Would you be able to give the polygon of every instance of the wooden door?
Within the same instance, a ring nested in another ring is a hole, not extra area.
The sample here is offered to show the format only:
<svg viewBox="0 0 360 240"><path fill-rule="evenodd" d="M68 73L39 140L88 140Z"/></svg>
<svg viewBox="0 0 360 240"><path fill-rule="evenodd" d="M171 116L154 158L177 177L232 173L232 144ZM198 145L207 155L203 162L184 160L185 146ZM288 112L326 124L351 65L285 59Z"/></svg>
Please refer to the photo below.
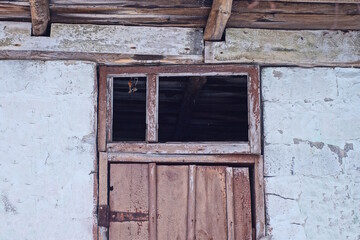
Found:
<svg viewBox="0 0 360 240"><path fill-rule="evenodd" d="M110 164L110 190L109 199L110 215L109 240L116 240L183 240L195 239L200 240L222 240L229 239L248 240L252 239L251 199L250 189L249 169L245 167L237 167L198 165L172 165L149 163L151 164L124 164Z"/></svg>

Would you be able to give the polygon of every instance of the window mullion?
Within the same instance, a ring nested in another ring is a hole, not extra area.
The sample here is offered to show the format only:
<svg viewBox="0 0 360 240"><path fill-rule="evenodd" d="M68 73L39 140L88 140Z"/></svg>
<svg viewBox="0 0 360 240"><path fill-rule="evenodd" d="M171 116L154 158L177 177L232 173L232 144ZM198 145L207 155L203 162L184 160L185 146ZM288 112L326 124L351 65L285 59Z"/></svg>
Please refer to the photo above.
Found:
<svg viewBox="0 0 360 240"><path fill-rule="evenodd" d="M158 79L158 75L154 74L149 74L147 77L147 81L146 112L146 122L147 126L146 131L146 141L149 142L157 142L158 140L158 98L159 88Z"/></svg>

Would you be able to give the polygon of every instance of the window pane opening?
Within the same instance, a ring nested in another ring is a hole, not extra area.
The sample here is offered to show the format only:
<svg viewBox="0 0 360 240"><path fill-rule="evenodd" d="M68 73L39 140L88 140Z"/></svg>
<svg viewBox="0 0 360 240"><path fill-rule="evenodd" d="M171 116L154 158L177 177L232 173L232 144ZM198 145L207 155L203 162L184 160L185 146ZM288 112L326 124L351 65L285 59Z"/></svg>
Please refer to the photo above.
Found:
<svg viewBox="0 0 360 240"><path fill-rule="evenodd" d="M120 78L114 78L113 83L113 128L112 141L145 141L146 121L146 77L122 77Z"/></svg>
<svg viewBox="0 0 360 240"><path fill-rule="evenodd" d="M183 76L179 77L159 77L159 142L184 141L192 142L207 141L248 141L248 118L247 95L247 76Z"/></svg>

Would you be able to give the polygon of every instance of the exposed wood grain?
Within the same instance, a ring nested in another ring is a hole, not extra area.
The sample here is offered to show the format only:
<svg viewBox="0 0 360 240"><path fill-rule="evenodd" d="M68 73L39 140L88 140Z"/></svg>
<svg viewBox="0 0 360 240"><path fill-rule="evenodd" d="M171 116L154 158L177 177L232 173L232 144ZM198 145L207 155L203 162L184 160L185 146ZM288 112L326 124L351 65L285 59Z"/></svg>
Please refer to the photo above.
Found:
<svg viewBox="0 0 360 240"><path fill-rule="evenodd" d="M31 28L31 23L25 23L0 22L0 38L4 39L0 45L0 59L65 59L88 60L99 62L116 64L120 65L122 64L139 63L143 64L150 63L189 63L202 62L202 52L203 48L202 33L202 29L174 28L159 28L112 26L84 25L74 25L52 24L50 37L35 38L30 36ZM166 42L166 46L157 43L160 38L162 42Z"/></svg>
<svg viewBox="0 0 360 240"><path fill-rule="evenodd" d="M226 204L225 167L216 166L197 166L196 183L196 228L195 226L196 239L227 239L227 229Z"/></svg>
<svg viewBox="0 0 360 240"><path fill-rule="evenodd" d="M157 167L155 163L150 163L148 167L149 175L149 195L148 193L149 201L149 240L157 240L157 171Z"/></svg>
<svg viewBox="0 0 360 240"><path fill-rule="evenodd" d="M290 65L307 66L360 66L360 32L356 31L341 32L341 31L290 31L278 30L250 29L230 29L226 30L226 42L221 43L213 42L206 42L205 51L205 63L249 63ZM248 44L255 42L257 44Z"/></svg>
<svg viewBox="0 0 360 240"><path fill-rule="evenodd" d="M257 28L268 29L301 30L360 30L360 24L359 22L360 18L360 14L352 15L340 15L334 16L334 14L325 15L325 14L318 15L297 13L295 14L286 14L280 13L274 12L276 13L251 13L233 14L230 18L227 27L236 28Z"/></svg>
<svg viewBox="0 0 360 240"><path fill-rule="evenodd" d="M250 187L249 168L233 168L233 178L234 190L233 194L234 198L234 204L235 220L234 224L235 232L235 239L240 240L252 240L252 227L251 204L251 192Z"/></svg>
<svg viewBox="0 0 360 240"><path fill-rule="evenodd" d="M99 152L99 205L108 205L108 168L107 153L105 152Z"/></svg>
<svg viewBox="0 0 360 240"><path fill-rule="evenodd" d="M188 190L187 211L187 229L186 240L195 240L195 231L196 211L196 166L191 164L188 168Z"/></svg>
<svg viewBox="0 0 360 240"><path fill-rule="evenodd" d="M203 143L199 142L193 143L165 143L167 144L159 143L132 143L121 142L117 143L109 143L106 151L113 152L129 153L166 154L250 154L250 148L248 142L238 143L228 143L224 142L218 143Z"/></svg>
<svg viewBox="0 0 360 240"><path fill-rule="evenodd" d="M210 41L211 40L221 40L223 34L227 23L229 18L231 14L232 4L233 0L213 0L212 8L211 9L207 22L204 33L204 40Z"/></svg>
<svg viewBox="0 0 360 240"><path fill-rule="evenodd" d="M108 240L108 228L106 227L98 227L97 236L94 236L94 240Z"/></svg>
<svg viewBox="0 0 360 240"><path fill-rule="evenodd" d="M184 67L176 66L125 66L120 68L115 66L110 66L106 67L109 74L116 76L122 76L130 74L158 74L161 76L200 76L235 75L247 75L253 71L256 67L249 65L238 65L222 64L216 65L188 65Z"/></svg>
<svg viewBox="0 0 360 240"><path fill-rule="evenodd" d="M114 65L132 65L143 64L141 65L150 64L199 64L203 63L203 57L200 55L183 56L179 55L170 56L158 55L143 55L121 54L99 53L93 53L83 52L79 53L73 52L47 51L46 50L42 51L27 51L19 50L21 51L11 50L0 50L0 59L13 60L76 60L91 61L103 64Z"/></svg>
<svg viewBox="0 0 360 240"><path fill-rule="evenodd" d="M150 162L164 163L168 162L177 163L235 163L242 164L246 165L253 164L258 156L254 155L226 155L222 154L212 155L186 155L182 154L178 155L153 154L145 154L123 153L108 153L108 161L116 163L137 162L149 163Z"/></svg>
<svg viewBox="0 0 360 240"><path fill-rule="evenodd" d="M179 116L177 120L176 128L174 137L175 141L180 141L186 136L188 131L189 131L189 124L191 119L191 115L193 111L195 106L195 102L202 88L205 84L207 80L206 81L206 77L202 76L198 76L196 77L190 77L189 82L188 80L187 86L179 112Z"/></svg>
<svg viewBox="0 0 360 240"><path fill-rule="evenodd" d="M248 76L248 102L249 122L249 126L248 135L251 151L251 153L257 154L261 154L261 122L260 91L260 85L259 68L254 67Z"/></svg>
<svg viewBox="0 0 360 240"><path fill-rule="evenodd" d="M226 200L227 208L226 206L227 212L227 226L228 240L235 240L235 229L234 204L234 189L233 172L233 168L227 166L226 171ZM241 185L240 186L236 186L236 187L240 187Z"/></svg>
<svg viewBox="0 0 360 240"><path fill-rule="evenodd" d="M157 142L158 140L158 94L159 90L158 83L158 76L154 74L150 74L147 78L147 89L146 114L146 122L147 126L146 131L146 141L149 142Z"/></svg>
<svg viewBox="0 0 360 240"><path fill-rule="evenodd" d="M195 0L185 1L165 1L161 0L147 1L132 1L128 0L122 1L86 1L82 0L76 1L55 1L50 1L51 17L52 23L65 23L78 24L80 23L133 25L142 26L166 26L195 27L204 28L208 18L212 1L199 1ZM359 26L358 22L360 12L358 6L360 0L346 0L342 1L334 0L305 0L285 1L273 1L271 6L268 1L259 1L257 6L254 7L246 1L234 1L231 16L228 22L228 26L237 27L265 28L274 29L329 29L358 30ZM0 19L11 21L30 21L30 10L28 2L20 1L0 1Z"/></svg>
<svg viewBox="0 0 360 240"><path fill-rule="evenodd" d="M112 141L113 129L113 79L111 78L107 78L106 83L107 81L106 102L106 132L107 138L106 136L107 142L111 142Z"/></svg>
<svg viewBox="0 0 360 240"><path fill-rule="evenodd" d="M113 189L110 193L109 203L111 212L145 213L145 214L149 213L148 208L149 185L148 164L110 164L110 185ZM149 239L148 226L148 221L142 222L131 221L129 222L110 222L109 233L109 239L133 239L138 240Z"/></svg>
<svg viewBox="0 0 360 240"><path fill-rule="evenodd" d="M49 0L29 0L31 16L32 28L32 34L35 36L41 36L45 34L47 30L50 19Z"/></svg>
<svg viewBox="0 0 360 240"><path fill-rule="evenodd" d="M187 227L188 181L188 166L171 166L163 165L157 167L157 233L158 239L177 240L186 240Z"/></svg>
<svg viewBox="0 0 360 240"><path fill-rule="evenodd" d="M254 181L255 203L255 208L256 230L256 239L260 239L261 237L265 236L265 210L264 189L264 182L263 175L264 171L263 166L263 158L261 155L256 161L254 167Z"/></svg>
<svg viewBox="0 0 360 240"><path fill-rule="evenodd" d="M99 67L99 79L98 108L98 152L102 152L106 151L106 131L107 121L106 116L107 118L107 112L106 108L107 104L107 77L106 68L102 67Z"/></svg>

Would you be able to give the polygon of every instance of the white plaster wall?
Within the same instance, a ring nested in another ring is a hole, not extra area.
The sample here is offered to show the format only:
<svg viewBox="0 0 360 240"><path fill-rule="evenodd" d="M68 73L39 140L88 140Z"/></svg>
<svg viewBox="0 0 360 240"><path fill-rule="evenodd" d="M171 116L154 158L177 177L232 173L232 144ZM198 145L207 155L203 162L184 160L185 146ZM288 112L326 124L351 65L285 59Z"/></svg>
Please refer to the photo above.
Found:
<svg viewBox="0 0 360 240"><path fill-rule="evenodd" d="M96 156L95 132L96 120L95 110L96 104L96 67L94 63L67 61L0 61L0 214L0 240L51 240L64 239L71 240L92 239L92 234L94 202L93 203L94 163Z"/></svg>
<svg viewBox="0 0 360 240"><path fill-rule="evenodd" d="M262 73L262 89L264 124L264 154L267 233L272 236L272 240L299 240L303 239L322 240L360 240L360 69L332 68L314 68L310 69L296 68L263 68Z"/></svg>

